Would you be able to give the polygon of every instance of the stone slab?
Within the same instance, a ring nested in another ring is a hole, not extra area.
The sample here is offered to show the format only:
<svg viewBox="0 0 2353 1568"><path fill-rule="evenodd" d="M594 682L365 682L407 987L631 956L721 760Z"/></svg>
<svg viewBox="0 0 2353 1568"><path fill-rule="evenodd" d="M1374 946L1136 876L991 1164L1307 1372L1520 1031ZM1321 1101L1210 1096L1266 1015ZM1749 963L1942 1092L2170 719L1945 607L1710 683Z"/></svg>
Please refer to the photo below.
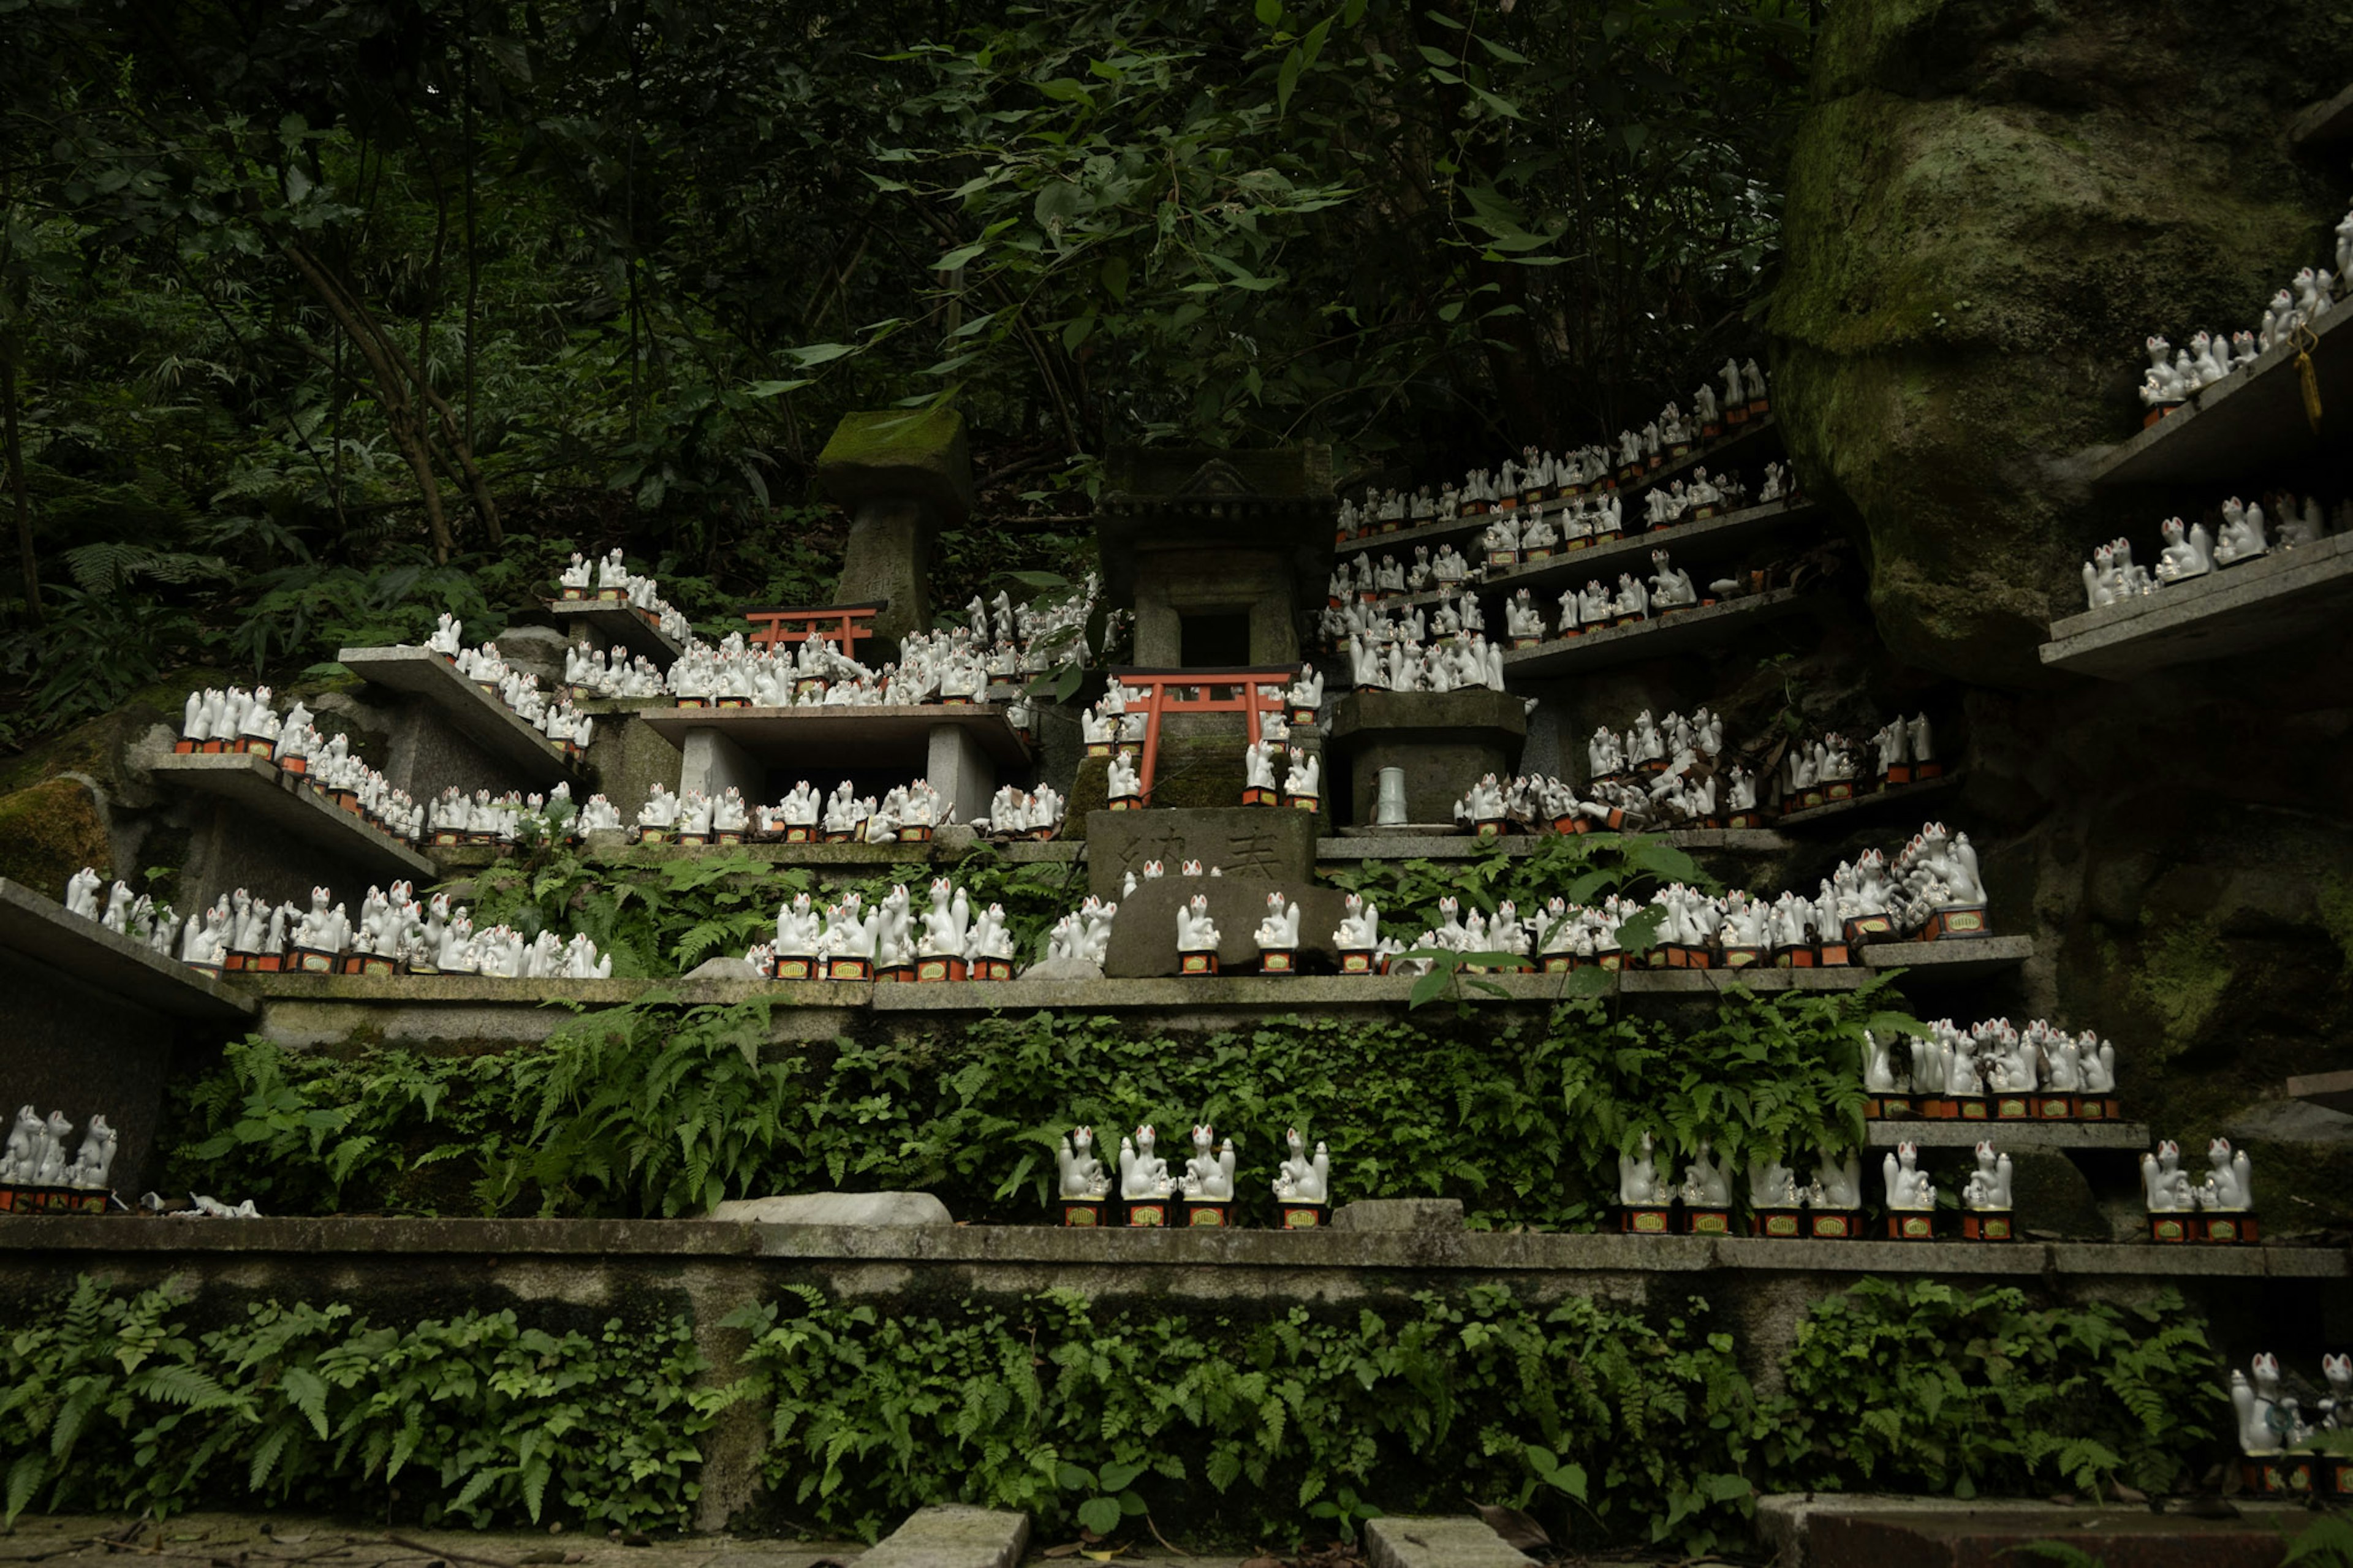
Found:
<svg viewBox="0 0 2353 1568"><path fill-rule="evenodd" d="M1369 1268L1424 1268L1545 1276L1599 1272L1687 1276L1713 1271L1856 1276L1870 1274L2031 1279L2046 1276L2163 1281L2177 1278L2336 1281L2353 1279L2353 1254L2332 1246L2170 1247L2142 1243L2023 1241L2008 1245L1503 1232L1285 1230L1276 1227L1072 1230L1050 1225L871 1226L588 1219L269 1218L218 1225L121 1216L99 1223L65 1216L19 1216L0 1226L0 1257L120 1257L287 1256L338 1264L368 1258L397 1269L401 1258L717 1258L887 1260L965 1268L987 1264L1088 1265L1160 1270L1263 1268L1346 1275Z"/></svg>
<svg viewBox="0 0 2353 1568"><path fill-rule="evenodd" d="M965 729L1001 766L1026 767L1030 754L1027 740L1007 721L1002 707L982 704L965 706L928 705L649 710L638 721L681 748L691 731L700 729L721 733L766 766L783 770L802 769L814 784L830 770L899 765L908 767L910 779L929 761L932 730L943 724Z"/></svg>
<svg viewBox="0 0 2353 1568"><path fill-rule="evenodd" d="M2034 943L2029 936L1998 936L1951 938L1930 942L1894 942L1871 944L1861 949L1861 965L1869 970L1904 969L1911 979L1926 981L1972 978L2016 968L2033 955Z"/></svg>
<svg viewBox="0 0 2353 1568"><path fill-rule="evenodd" d="M1029 1534L1027 1514L964 1505L940 1505L923 1508L860 1558L860 1568L1012 1568L1020 1562Z"/></svg>
<svg viewBox="0 0 2353 1568"><path fill-rule="evenodd" d="M1474 782L1491 773L1509 778L1516 769L1527 732L1525 700L1508 693L1480 688L1442 693L1376 691L1345 693L1334 701L1328 746L1338 763L1326 788L1346 787L1349 822L1370 825L1376 817L1380 770L1396 766L1403 774L1408 821L1448 821L1455 803Z"/></svg>
<svg viewBox="0 0 2353 1568"><path fill-rule="evenodd" d="M1365 1548L1370 1568L1529 1568L1534 1560L1508 1545L1478 1516L1423 1516L1392 1515L1366 1521Z"/></svg>
<svg viewBox="0 0 2353 1568"><path fill-rule="evenodd" d="M247 1568L301 1568L325 1560L342 1568L420 1568L435 1553L452 1565L515 1564L545 1560L548 1552L582 1568L810 1568L854 1563L866 1549L856 1542L788 1541L710 1532L649 1536L593 1529L551 1533L547 1525L475 1529L461 1523L429 1526L410 1521L389 1528L415 1547L393 1545L384 1519L256 1507L248 1510L205 1507L143 1522L115 1515L25 1513L0 1538L0 1565L115 1562L133 1553L162 1568L204 1568L216 1559ZM715 1478L711 1438L705 1438L704 1498Z"/></svg>
<svg viewBox="0 0 2353 1568"><path fill-rule="evenodd" d="M1722 644L1756 626L1802 611L1804 596L1797 590L1785 588L1745 595L1715 605L1681 611L1627 626L1588 632L1575 637L1551 639L1533 648L1504 653L1505 679L1567 676L1634 661L1669 657Z"/></svg>
<svg viewBox="0 0 2353 1568"><path fill-rule="evenodd" d="M723 1201L705 1217L713 1222L779 1225L866 1226L944 1226L955 1223L944 1203L933 1194L904 1192L849 1193L834 1192Z"/></svg>
<svg viewBox="0 0 2353 1568"><path fill-rule="evenodd" d="M458 731L512 772L512 781L481 781L485 784L545 787L559 782L574 783L577 794L578 773L561 750L505 705L460 675L440 655L421 647L397 646L375 648L343 647L336 657L344 667L373 684L421 699Z"/></svg>
<svg viewBox="0 0 2353 1568"><path fill-rule="evenodd" d="M2332 1072L2291 1078L2286 1080L2285 1091L2289 1097L2308 1101L2334 1110L2353 1114L2353 1070L2339 1070Z"/></svg>
<svg viewBox="0 0 2353 1568"><path fill-rule="evenodd" d="M2274 549L2264 557L2175 586L2053 623L2052 639L2039 649L2046 668L2116 681L2179 664L2232 655L2343 628L2353 607L2353 535L2339 535L2294 550Z"/></svg>
<svg viewBox="0 0 2353 1568"><path fill-rule="evenodd" d="M1182 863L1195 859L1230 877L1240 876L1285 883L1307 883L1312 879L1316 847L1316 814L1283 806L1236 807L1089 812L1085 818L1089 891L1098 898L1118 900L1129 871L1141 875L1146 861L1160 860L1168 878L1177 878Z"/></svg>
<svg viewBox="0 0 2353 1568"><path fill-rule="evenodd" d="M1406 832L1393 835L1361 827L1316 840L1316 858L1319 863L1396 859L1473 859L1499 852L1510 858L1536 854L1554 836L1547 834L1508 834L1499 839L1482 839L1469 832L1444 835ZM1792 847L1791 841L1773 829L1694 829L1668 831L1640 836L1651 840L1691 850L1720 850L1746 853L1777 853Z"/></svg>
<svg viewBox="0 0 2353 1568"><path fill-rule="evenodd" d="M553 601L546 607L557 628L576 640L582 640L602 651L617 645L624 647L633 655L644 655L665 671L684 650L681 645L633 605L593 601Z"/></svg>
<svg viewBox="0 0 2353 1568"><path fill-rule="evenodd" d="M1819 1520L1947 1521L1964 1529L1997 1521L2027 1531L2021 1540L2056 1540L2075 1543L2078 1533L2099 1530L2111 1520L2153 1518L2147 1510L2020 1499L1963 1500L1936 1497L1810 1492L1766 1495L1757 1500L1754 1521L1760 1540L1774 1552L1778 1568L1806 1568L1821 1561L1810 1554L1813 1524ZM2311 1517L2300 1503L2260 1501L2241 1498L2233 1503L2252 1527L2296 1530ZM2139 1563L2143 1559L2127 1552L2105 1557L2113 1564ZM2015 1554L2001 1561L2004 1568L2032 1560L2030 1555ZM2161 1517L2191 1525L2206 1522L2169 1513ZM1899 1556L1908 1563L1916 1554L1907 1547ZM2272 1546L2274 1563L2280 1549L2275 1539ZM1884 1568L1881 1559L1872 1568Z"/></svg>
<svg viewBox="0 0 2353 1568"><path fill-rule="evenodd" d="M2353 136L2353 87L2348 87L2330 98L2308 107L2292 121L2288 133L2291 143L2302 150L2314 150Z"/></svg>
<svg viewBox="0 0 2353 1568"><path fill-rule="evenodd" d="M251 1019L259 1010L258 1002L237 988L150 950L147 946L66 910L63 906L6 879L0 879L0 943L43 966L96 987L139 1007L171 1017L208 1023L237 1024Z"/></svg>
<svg viewBox="0 0 2353 1568"><path fill-rule="evenodd" d="M1941 794L1960 784L1967 774L1950 772L1936 778L1908 784L1871 789L1844 800L1827 802L1822 805L1783 814L1775 818L1777 826L1797 826L1852 815L1873 813L1884 808L1907 807L1910 803Z"/></svg>
<svg viewBox="0 0 2353 1568"><path fill-rule="evenodd" d="M1343 1231L1433 1232L1454 1233L1466 1231L1464 1206L1459 1199L1405 1199L1359 1200L1341 1205L1332 1215L1332 1227Z"/></svg>
<svg viewBox="0 0 2353 1568"><path fill-rule="evenodd" d="M2000 1152L2025 1149L2153 1149L2154 1142L2145 1123L2120 1121L1995 1121L1889 1119L1866 1122L1866 1141L1873 1148L1891 1148L1907 1141L1922 1148L1973 1148L1978 1142L1989 1139Z"/></svg>
<svg viewBox="0 0 2353 1568"><path fill-rule="evenodd" d="M1679 522L1659 530L1643 528L1611 542L1491 574L1480 588L1482 598L1501 598L1526 587L1541 601L1567 585L1630 570L1648 575L1651 551L1663 549L1672 553L1676 566L1723 559L1725 554L1797 524L1821 524L1828 516L1817 503L1801 500L1772 502L1705 520ZM1557 620L1557 603L1545 605L1546 625Z"/></svg>
<svg viewBox="0 0 2353 1568"><path fill-rule="evenodd" d="M149 769L155 781L224 798L266 829L295 838L367 875L433 880L438 876L434 862L417 850L371 824L357 814L341 809L295 775L286 774L271 763L249 754L173 755L154 762Z"/></svg>
<svg viewBox="0 0 2353 1568"><path fill-rule="evenodd" d="M2353 311L2336 310L2319 319L2307 345L2325 415L2318 432L2306 419L2295 343L2283 343L2260 354L2252 363L2207 387L2181 408L2098 457L2090 466L2091 482L2103 486L2151 484L2201 480L2221 482L2241 475L2260 476L2286 458L2344 446L2353 424Z"/></svg>
<svg viewBox="0 0 2353 1568"><path fill-rule="evenodd" d="M2056 1539L2085 1554L2085 1560L2146 1568L2275 1568L2285 1548L2309 1521L2269 1510L2222 1521L2179 1514L2153 1514L2145 1508L2086 1508L2064 1510L2029 1503L1984 1505L1964 1511L1816 1512L1807 1529L1804 1562L1813 1568L1879 1568L1896 1561L1914 1568L2009 1568L2033 1556L2019 1550L2031 1542Z"/></svg>

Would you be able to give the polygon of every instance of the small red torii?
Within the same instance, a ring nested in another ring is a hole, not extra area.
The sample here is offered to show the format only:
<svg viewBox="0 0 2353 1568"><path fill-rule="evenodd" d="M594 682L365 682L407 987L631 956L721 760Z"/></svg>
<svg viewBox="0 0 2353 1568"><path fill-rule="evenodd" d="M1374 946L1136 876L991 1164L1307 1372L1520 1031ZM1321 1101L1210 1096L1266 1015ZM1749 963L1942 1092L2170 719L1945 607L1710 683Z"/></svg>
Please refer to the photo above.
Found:
<svg viewBox="0 0 2353 1568"><path fill-rule="evenodd" d="M1284 667L1154 669L1113 668L1108 673L1122 688L1145 692L1141 701L1132 701L1125 711L1144 714L1146 721L1137 776L1144 800L1149 802L1155 775L1160 721L1164 713L1238 712L1244 714L1247 743L1254 745L1260 741L1261 710L1282 708L1287 688L1301 675L1303 666ZM1271 698L1261 689L1271 686Z"/></svg>
<svg viewBox="0 0 2353 1568"><path fill-rule="evenodd" d="M780 643L800 643L819 637L834 639L844 656L854 659L856 641L875 636L871 623L882 605L881 602L856 605L800 608L768 607L744 611L744 618L758 627L750 639L752 645L771 647Z"/></svg>

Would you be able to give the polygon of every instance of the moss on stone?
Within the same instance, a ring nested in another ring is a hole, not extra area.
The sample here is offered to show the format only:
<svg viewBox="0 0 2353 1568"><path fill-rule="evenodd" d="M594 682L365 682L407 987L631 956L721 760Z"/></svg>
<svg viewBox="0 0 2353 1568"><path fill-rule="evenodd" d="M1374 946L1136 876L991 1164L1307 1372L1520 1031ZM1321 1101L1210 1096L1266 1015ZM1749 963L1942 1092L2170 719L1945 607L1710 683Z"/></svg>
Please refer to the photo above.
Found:
<svg viewBox="0 0 2353 1568"><path fill-rule="evenodd" d="M2322 924L2344 957L2347 970L2353 973L2353 881L2340 875L2330 875L2322 879L2316 895L2316 902Z"/></svg>
<svg viewBox="0 0 2353 1568"><path fill-rule="evenodd" d="M1815 103L1794 142L1785 213L1786 270L1770 306L1778 407L1792 455L1811 489L1860 517L1875 566L1871 605L1890 648L1909 662L1974 680L2041 679L2034 650L2052 613L2066 608L2087 543L2148 519L2125 500L2106 510L2076 481L2075 455L2132 434L2143 338L2249 327L2282 279L2327 255L2327 230L2341 208L2331 183L2290 158L2276 130L2283 111L2353 75L2353 37L2316 18L2281 18L2293 40L2223 14L2102 1L2023 12L1930 0L1831 7L1816 47Z"/></svg>
<svg viewBox="0 0 2353 1568"><path fill-rule="evenodd" d="M2196 1042L2231 985L2235 972L2219 940L2219 921L2210 917L2180 922L2147 935L2142 944L2142 962L2133 982L2136 995L2156 1014L2160 1025L2160 1057L2178 1056Z"/></svg>
<svg viewBox="0 0 2353 1568"><path fill-rule="evenodd" d="M955 409L937 407L929 409L857 412L845 415L817 459L817 479L830 497L847 506L886 495L908 495L929 504L945 526L955 526L969 513L974 493L964 419Z"/></svg>
<svg viewBox="0 0 2353 1568"><path fill-rule="evenodd" d="M90 790L78 780L57 777L0 797L0 874L51 899L62 901L69 880L86 866L111 878L111 848L98 802Z"/></svg>

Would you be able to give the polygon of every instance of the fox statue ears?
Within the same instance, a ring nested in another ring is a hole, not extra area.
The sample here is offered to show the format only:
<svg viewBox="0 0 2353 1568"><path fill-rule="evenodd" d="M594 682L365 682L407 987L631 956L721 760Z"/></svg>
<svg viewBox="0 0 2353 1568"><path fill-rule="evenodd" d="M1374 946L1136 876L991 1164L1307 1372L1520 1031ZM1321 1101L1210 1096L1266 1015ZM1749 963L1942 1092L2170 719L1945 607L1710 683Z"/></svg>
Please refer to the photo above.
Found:
<svg viewBox="0 0 2353 1568"><path fill-rule="evenodd" d="M1155 1137L1155 1131L1152 1125L1147 1123L1138 1126L1134 1135L1136 1141L1140 1143L1154 1142Z"/></svg>
<svg viewBox="0 0 2353 1568"><path fill-rule="evenodd" d="M2209 1155L2228 1157L2232 1152L2232 1146L2226 1138L2218 1137L2210 1142Z"/></svg>
<svg viewBox="0 0 2353 1568"><path fill-rule="evenodd" d="M1074 1141L1083 1144L1092 1142L1093 1135L1091 1126L1082 1125L1073 1128L1071 1134Z"/></svg>
<svg viewBox="0 0 2353 1568"><path fill-rule="evenodd" d="M1212 1126L1205 1124L1197 1124L1192 1129L1193 1136L1196 1142L1207 1143L1214 1137L1214 1130Z"/></svg>
<svg viewBox="0 0 2353 1568"><path fill-rule="evenodd" d="M2160 1158L2170 1155L2178 1158L2179 1152L2178 1143L2169 1140L2160 1142L2157 1152Z"/></svg>

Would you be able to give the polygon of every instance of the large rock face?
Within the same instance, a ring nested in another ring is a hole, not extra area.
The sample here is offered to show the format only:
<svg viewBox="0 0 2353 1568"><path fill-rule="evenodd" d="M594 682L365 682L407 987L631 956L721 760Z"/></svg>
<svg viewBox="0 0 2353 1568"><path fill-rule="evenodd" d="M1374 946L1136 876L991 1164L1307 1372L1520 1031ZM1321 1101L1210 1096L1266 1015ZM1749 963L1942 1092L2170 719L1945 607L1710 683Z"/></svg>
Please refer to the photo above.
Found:
<svg viewBox="0 0 2353 1568"><path fill-rule="evenodd" d="M1911 663L1980 682L2039 679L2035 651L2053 610L2070 605L2085 544L2126 528L2154 540L2158 500L2094 500L2082 481L2082 455L2137 429L2140 347L2148 334L2252 329L2271 294L2300 267L2324 263L2346 196L2336 157L2296 162L2283 133L2294 111L2353 79L2353 32L2337 7L2069 0L2040 5L1873 0L1830 6L1816 52L1814 107L1798 137L1786 201L1787 273L1771 306L1776 404L1807 481L1858 521L1873 558L1873 610L1889 647Z"/></svg>

